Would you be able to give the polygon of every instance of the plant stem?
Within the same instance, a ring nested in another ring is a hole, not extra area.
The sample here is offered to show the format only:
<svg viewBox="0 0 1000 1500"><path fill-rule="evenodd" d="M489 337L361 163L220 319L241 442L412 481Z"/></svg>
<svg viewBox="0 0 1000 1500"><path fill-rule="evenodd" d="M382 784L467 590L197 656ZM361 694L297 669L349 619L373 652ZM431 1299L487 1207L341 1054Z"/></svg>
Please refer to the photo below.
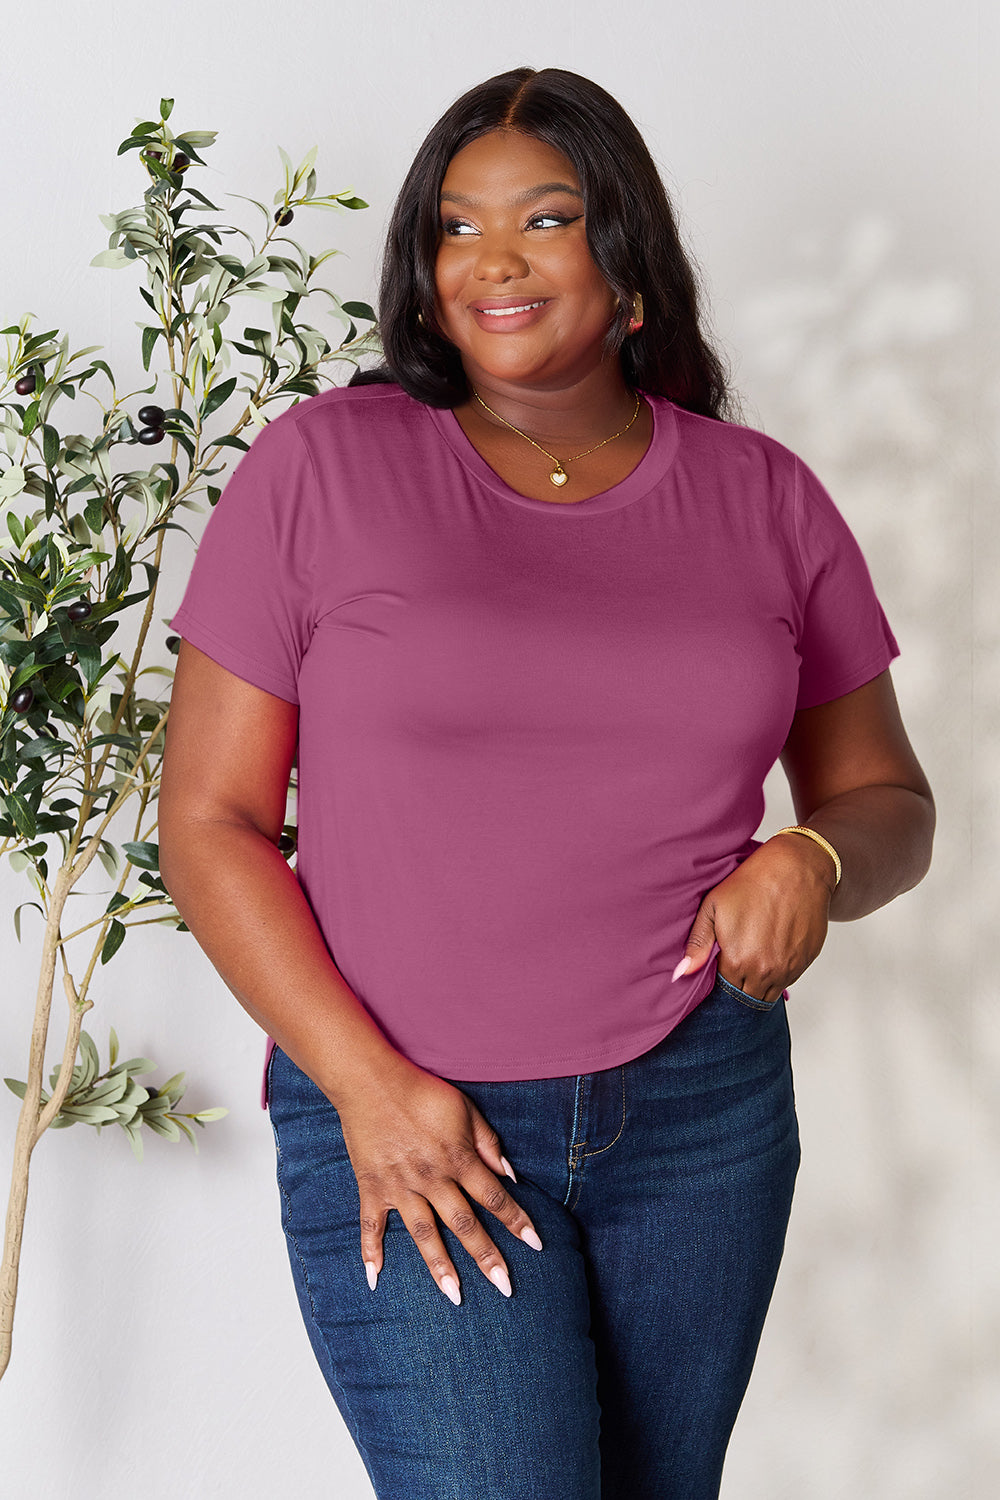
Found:
<svg viewBox="0 0 1000 1500"><path fill-rule="evenodd" d="M88 999L80 1000L76 992L73 979L64 964L63 982L70 1010L62 1061L56 1087L39 1116L35 1134L35 1145L59 1112L72 1084L72 1076L78 1048L83 1016L94 1004Z"/></svg>
<svg viewBox="0 0 1000 1500"><path fill-rule="evenodd" d="M12 1332L29 1177L30 1159L38 1138L42 1082L61 918L73 879L72 871L65 865L59 870L53 885L44 935L25 1093L18 1119L2 1263L0 1267L0 1379L8 1366L12 1342Z"/></svg>
<svg viewBox="0 0 1000 1500"><path fill-rule="evenodd" d="M146 638L153 616L163 545L166 533L161 530L158 534L153 563L157 576L157 582L153 586L147 599L135 649L122 689L118 710L113 717L109 733L117 733L135 683ZM108 742L99 761L95 777L98 787L113 746ZM81 806L81 831L90 810L86 800Z"/></svg>
<svg viewBox="0 0 1000 1500"><path fill-rule="evenodd" d="M104 815L96 831L88 836L87 842L77 856L73 868L74 881L90 863L97 853L100 842L114 817L125 800L134 793L135 788L129 784L135 782L138 773L159 733L166 723L169 712L169 706L163 713L142 747L131 771L125 776L112 804ZM71 846L71 852L75 854L78 844Z"/></svg>
<svg viewBox="0 0 1000 1500"><path fill-rule="evenodd" d="M25 1095L18 1119L2 1262L0 1266L0 1380L9 1365L31 1156L36 1144L61 1106L70 1082L83 1013L93 1005L85 996L100 947L96 948L84 980L83 997L78 997L66 970L67 994L71 999L71 1013L59 1083L44 1112L41 1108L41 1092L57 955L61 942L61 920L69 893L95 855L105 828L128 795L156 737L166 720L166 711L145 743L99 830L78 854L79 826L68 857L57 873L51 890L43 942Z"/></svg>

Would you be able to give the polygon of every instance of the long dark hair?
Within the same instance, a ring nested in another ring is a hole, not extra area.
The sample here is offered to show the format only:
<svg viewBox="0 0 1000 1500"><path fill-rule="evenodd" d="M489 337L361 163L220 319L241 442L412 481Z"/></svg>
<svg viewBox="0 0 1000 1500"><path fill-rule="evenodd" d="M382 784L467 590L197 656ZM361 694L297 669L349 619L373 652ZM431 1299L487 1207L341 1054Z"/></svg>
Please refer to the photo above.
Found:
<svg viewBox="0 0 1000 1500"><path fill-rule="evenodd" d="M703 415L726 420L734 405L720 357L700 327L700 298L695 273L681 245L675 216L652 158L636 126L618 102L597 84L570 71L522 67L496 76L463 94L432 128L417 153L398 196L388 230L381 271L378 319L385 363L378 371L357 371L351 384L392 379L418 401L450 409L469 397L470 391L458 351L435 328L435 265L440 233L439 191L450 160L471 141L498 129L516 130L557 148L574 164L583 191L588 243L594 262L621 303L608 335L607 348L618 352L626 382ZM635 293L643 295L644 321L641 330L629 336L628 325Z"/></svg>

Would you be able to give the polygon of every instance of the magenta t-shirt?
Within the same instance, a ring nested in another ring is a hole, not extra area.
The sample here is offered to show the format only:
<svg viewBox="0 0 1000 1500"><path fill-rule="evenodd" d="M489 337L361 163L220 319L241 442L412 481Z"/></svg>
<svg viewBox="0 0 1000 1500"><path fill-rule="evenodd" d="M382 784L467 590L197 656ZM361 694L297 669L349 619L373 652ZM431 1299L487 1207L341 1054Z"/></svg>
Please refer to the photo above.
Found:
<svg viewBox="0 0 1000 1500"><path fill-rule="evenodd" d="M298 878L339 971L397 1049L428 1071L457 1080L508 1080L570 1075L615 1066L652 1048L711 990L716 965L671 983L701 897L752 852L764 807L762 783L783 747L794 712L851 692L883 671L898 652L856 541L817 478L790 450L759 432L694 415L651 396L652 443L636 469L616 487L573 504L525 498L504 483L469 443L452 412L423 405L391 385L330 390L283 412L253 439L209 519L173 629L236 676L299 706Z"/></svg>

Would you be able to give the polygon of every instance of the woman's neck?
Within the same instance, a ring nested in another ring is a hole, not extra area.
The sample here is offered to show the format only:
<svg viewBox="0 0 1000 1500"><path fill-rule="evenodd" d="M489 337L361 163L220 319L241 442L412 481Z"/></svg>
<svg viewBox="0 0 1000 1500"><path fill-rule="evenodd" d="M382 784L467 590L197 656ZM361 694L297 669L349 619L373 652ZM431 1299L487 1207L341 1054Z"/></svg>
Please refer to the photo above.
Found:
<svg viewBox="0 0 1000 1500"><path fill-rule="evenodd" d="M613 389L606 382L584 390L580 385L545 391L505 387L500 382L474 381L475 394L453 410L463 432L483 459L512 489L532 498L567 504L602 492L621 482L639 464L652 439L653 425L651 408L626 386L620 375ZM551 476L562 472L567 477L553 480Z"/></svg>
<svg viewBox="0 0 1000 1500"><path fill-rule="evenodd" d="M455 410L466 426L512 427L552 450L581 448L609 436L626 423L635 411L635 393L628 388L616 357L613 364L603 363L580 379L558 387L530 386L508 383L484 372L468 372L473 394Z"/></svg>

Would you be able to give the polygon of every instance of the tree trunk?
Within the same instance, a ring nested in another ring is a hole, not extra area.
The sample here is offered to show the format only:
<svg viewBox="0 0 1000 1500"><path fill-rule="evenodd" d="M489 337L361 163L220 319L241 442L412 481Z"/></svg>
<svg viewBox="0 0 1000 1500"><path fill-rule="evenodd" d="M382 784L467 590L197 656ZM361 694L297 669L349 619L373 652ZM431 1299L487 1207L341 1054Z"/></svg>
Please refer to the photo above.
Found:
<svg viewBox="0 0 1000 1500"><path fill-rule="evenodd" d="M0 1379L6 1370L10 1358L20 1256L26 1207L31 1154L37 1141L44 1067L61 919L66 899L73 880L72 868L65 864L59 871L52 889L44 937L30 1050L26 1091L19 1117L15 1141L10 1194L6 1222L3 1258L0 1268Z"/></svg>

